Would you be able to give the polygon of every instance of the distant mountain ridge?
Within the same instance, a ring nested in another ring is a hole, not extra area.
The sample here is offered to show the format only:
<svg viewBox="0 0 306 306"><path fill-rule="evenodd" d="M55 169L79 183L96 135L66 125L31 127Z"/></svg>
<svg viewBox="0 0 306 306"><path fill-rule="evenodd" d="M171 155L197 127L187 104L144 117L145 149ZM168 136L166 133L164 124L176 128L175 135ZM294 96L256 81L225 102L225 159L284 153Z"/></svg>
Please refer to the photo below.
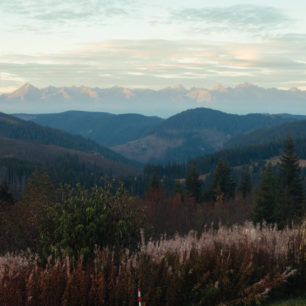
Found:
<svg viewBox="0 0 306 306"><path fill-rule="evenodd" d="M226 148L239 147L243 146L263 144L278 141L283 139L288 136L290 136L293 138L306 138L306 117L304 120L300 120L291 122L287 122L283 124L276 126L261 128L251 132L245 133L235 136L226 143L225 146Z"/></svg>
<svg viewBox="0 0 306 306"><path fill-rule="evenodd" d="M264 127L274 126L282 124L286 122L296 120L295 116L290 116L259 114L236 115L205 108L196 108L179 113L165 120L159 125L147 136L125 144L112 147L113 150L129 158L133 158L144 163L148 162L155 163L175 161L180 162L185 161L191 158L220 150L233 136L242 133Z"/></svg>
<svg viewBox="0 0 306 306"><path fill-rule="evenodd" d="M265 127L277 126L287 122L306 118L306 116L283 114L279 115L259 114L237 115L206 108L196 108L179 113L165 120L157 117L148 117L134 114L114 115L106 113L68 112L56 114L34 115L17 115L41 124L61 128L67 131L85 136L108 146L113 150L129 159L135 160L142 163L165 163L171 161L185 161L194 157L219 150L234 136Z"/></svg>
<svg viewBox="0 0 306 306"><path fill-rule="evenodd" d="M22 160L44 162L55 160L58 156L77 155L81 161L91 164L95 164L103 169L108 173L124 174L135 172L134 163L107 148L103 147L91 140L87 140L80 136L71 134L57 129L44 127L32 122L28 122L6 114L0 113L0 158L16 158Z"/></svg>
<svg viewBox="0 0 306 306"><path fill-rule="evenodd" d="M187 89L182 86L169 87L158 90L148 89L136 89L119 87L105 88L92 88L83 86L77 87L56 87L50 86L46 88L39 89L28 83L11 93L0 95L0 109L5 112L12 113L20 112L31 113L40 113L61 112L71 110L93 111L117 113L137 113L167 117L179 112L189 109L199 107L207 107L229 112L244 114L258 112L273 113L277 112L290 113L300 113L304 111L306 103L306 91L293 88L289 90L283 90L275 88L264 88L248 83L241 84L234 87L224 87L220 85L212 89L200 88L193 88Z"/></svg>
<svg viewBox="0 0 306 306"><path fill-rule="evenodd" d="M92 112L69 111L64 113L52 114L42 114L36 115L16 114L17 117L34 122L41 125L46 126L53 127L91 139L105 146L112 146L121 144L138 139L146 134L163 121L161 118L153 116L145 116L137 114L128 114L116 115L108 113Z"/></svg>

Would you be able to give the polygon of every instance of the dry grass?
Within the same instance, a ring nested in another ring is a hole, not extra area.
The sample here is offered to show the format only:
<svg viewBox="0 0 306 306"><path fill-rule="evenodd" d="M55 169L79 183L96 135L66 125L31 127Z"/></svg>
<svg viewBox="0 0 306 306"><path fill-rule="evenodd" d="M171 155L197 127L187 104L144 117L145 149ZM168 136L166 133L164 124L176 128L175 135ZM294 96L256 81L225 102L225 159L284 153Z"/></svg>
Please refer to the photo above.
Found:
<svg viewBox="0 0 306 306"><path fill-rule="evenodd" d="M292 274L299 275L301 282L305 281L305 247L302 243L302 226L290 228L279 231L269 226L255 227L247 222L244 226L221 227L217 230L208 228L202 233L191 232L185 236L176 236L172 239L163 238L158 241L150 241L142 245L140 252L129 254L128 250L117 255L107 250L97 252L94 261L85 265L81 259L75 262L69 260L57 261L44 267L38 265L35 258L31 260L21 256L6 255L0 258L0 305L137 305L137 287L140 287L146 305L250 305L261 302L272 290L285 282Z"/></svg>

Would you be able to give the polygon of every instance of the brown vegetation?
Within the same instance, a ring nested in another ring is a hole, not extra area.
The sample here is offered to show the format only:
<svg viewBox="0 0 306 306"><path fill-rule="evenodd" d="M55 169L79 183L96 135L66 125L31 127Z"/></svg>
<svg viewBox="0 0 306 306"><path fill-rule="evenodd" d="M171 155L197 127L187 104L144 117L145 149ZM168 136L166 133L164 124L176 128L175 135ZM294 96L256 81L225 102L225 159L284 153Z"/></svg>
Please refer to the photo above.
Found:
<svg viewBox="0 0 306 306"><path fill-rule="evenodd" d="M264 299L272 289L276 288L293 274L300 278L300 283L305 283L305 247L302 243L302 227L287 228L281 231L268 226L256 227L247 222L244 226L221 227L217 230L210 228L200 234L191 231L187 236L177 236L172 239L162 239L156 242L150 241L141 247L139 252L130 255L128 251L117 255L107 250L97 252L94 260L85 267L81 259L76 262L69 260L51 262L45 267L40 267L34 258L30 259L20 256L7 255L0 258L0 305L137 305L137 288L142 289L143 301L150 305L250 305Z"/></svg>

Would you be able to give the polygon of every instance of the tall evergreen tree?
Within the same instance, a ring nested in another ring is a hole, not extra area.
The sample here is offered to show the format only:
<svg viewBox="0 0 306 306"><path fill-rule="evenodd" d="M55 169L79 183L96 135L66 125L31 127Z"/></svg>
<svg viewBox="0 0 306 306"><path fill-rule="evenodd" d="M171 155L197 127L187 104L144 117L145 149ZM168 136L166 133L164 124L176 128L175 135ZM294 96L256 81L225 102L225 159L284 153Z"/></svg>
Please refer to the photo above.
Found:
<svg viewBox="0 0 306 306"><path fill-rule="evenodd" d="M252 213L252 220L256 223L265 221L269 223L276 223L276 212L278 204L279 198L279 191L277 181L273 173L271 164L269 163L264 172L261 179L258 190L257 189L254 209Z"/></svg>
<svg viewBox="0 0 306 306"><path fill-rule="evenodd" d="M161 185L160 186L160 182L156 174L157 173L154 173L151 178L150 183L149 190L156 190L160 189Z"/></svg>
<svg viewBox="0 0 306 306"><path fill-rule="evenodd" d="M231 176L231 170L225 160L221 159L222 160L219 160L217 165L215 169L213 177L212 190L215 196L215 200L219 198L221 198L221 200L225 199L232 198L235 196L235 184Z"/></svg>
<svg viewBox="0 0 306 306"><path fill-rule="evenodd" d="M290 222L290 220L300 216L303 212L304 207L303 206L304 195L302 178L301 173L301 169L299 165L299 158L295 151L294 143L291 137L289 137L285 140L283 153L280 159L279 168L279 182L281 189L282 196L279 205L279 222L284 224Z"/></svg>
<svg viewBox="0 0 306 306"><path fill-rule="evenodd" d="M243 173L239 186L239 190L244 198L245 198L249 195L252 190L252 186L251 179L248 167L244 167Z"/></svg>
<svg viewBox="0 0 306 306"><path fill-rule="evenodd" d="M186 180L186 192L187 196L192 197L198 202L200 201L201 193L201 183L199 179L199 176L194 166L189 169L188 174Z"/></svg>

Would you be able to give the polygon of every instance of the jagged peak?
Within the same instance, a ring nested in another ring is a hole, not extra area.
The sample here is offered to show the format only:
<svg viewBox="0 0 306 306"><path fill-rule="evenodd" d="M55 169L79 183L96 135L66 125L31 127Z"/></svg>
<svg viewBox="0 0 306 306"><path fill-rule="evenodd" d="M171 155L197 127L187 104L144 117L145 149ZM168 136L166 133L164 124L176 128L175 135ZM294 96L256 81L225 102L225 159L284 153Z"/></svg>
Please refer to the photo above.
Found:
<svg viewBox="0 0 306 306"><path fill-rule="evenodd" d="M23 98L25 94L30 93L39 93L39 89L34 86L31 84L27 82L22 86L10 94L8 94L8 97L10 97L14 98L19 97Z"/></svg>

